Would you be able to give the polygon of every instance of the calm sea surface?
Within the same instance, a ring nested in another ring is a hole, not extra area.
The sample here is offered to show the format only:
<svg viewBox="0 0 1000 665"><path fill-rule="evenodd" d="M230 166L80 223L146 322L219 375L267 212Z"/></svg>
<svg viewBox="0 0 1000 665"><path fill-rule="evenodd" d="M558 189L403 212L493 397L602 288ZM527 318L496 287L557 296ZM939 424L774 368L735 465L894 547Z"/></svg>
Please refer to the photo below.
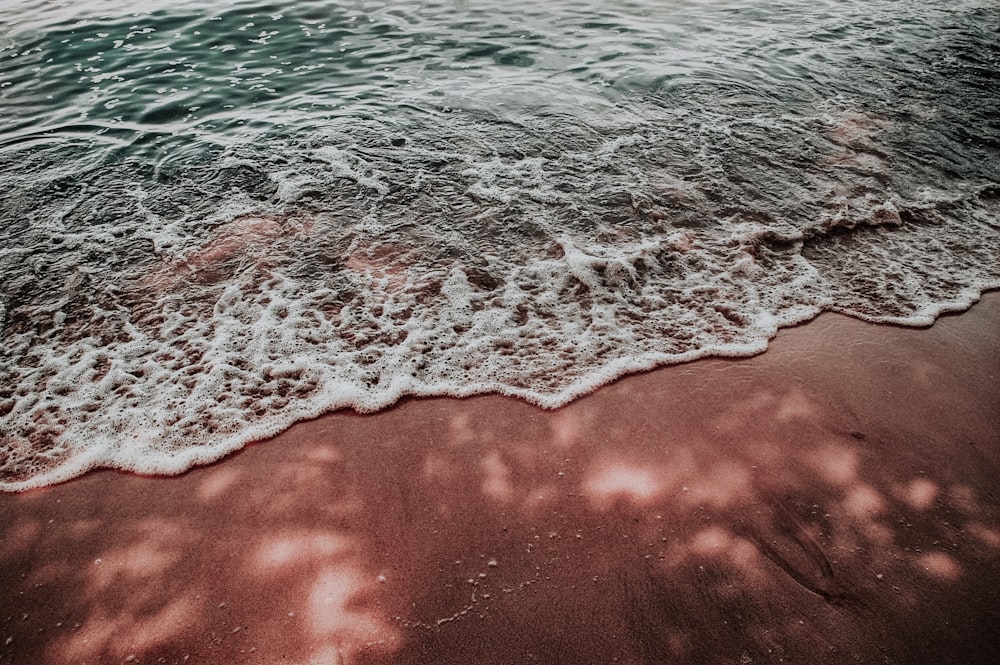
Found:
<svg viewBox="0 0 1000 665"><path fill-rule="evenodd" d="M776 330L830 309L873 321L926 326L942 311L966 308L983 290L1000 286L1000 4L986 1L670 1L210 2L112 0L58 3L33 1L0 4L0 489L15 490L65 480L97 465L173 474L333 408L377 410L405 395L467 395L495 390L553 408L625 373L710 355L747 355L762 351Z"/></svg>

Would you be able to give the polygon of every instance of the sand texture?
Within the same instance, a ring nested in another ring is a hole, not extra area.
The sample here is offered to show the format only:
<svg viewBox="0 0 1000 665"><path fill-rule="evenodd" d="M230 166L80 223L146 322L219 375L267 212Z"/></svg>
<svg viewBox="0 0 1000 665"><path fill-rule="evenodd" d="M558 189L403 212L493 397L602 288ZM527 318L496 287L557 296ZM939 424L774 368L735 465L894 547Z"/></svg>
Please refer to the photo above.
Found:
<svg viewBox="0 0 1000 665"><path fill-rule="evenodd" d="M752 359L701 361L629 377L551 413L504 397L409 400L379 415L331 414L215 464L175 478L142 478L104 470L52 488L0 498L0 665L79 663L395 663L431 664L734 663L998 663L1000 651L1000 294L992 293L969 311L922 330L875 326L833 314L780 334L768 352Z"/></svg>

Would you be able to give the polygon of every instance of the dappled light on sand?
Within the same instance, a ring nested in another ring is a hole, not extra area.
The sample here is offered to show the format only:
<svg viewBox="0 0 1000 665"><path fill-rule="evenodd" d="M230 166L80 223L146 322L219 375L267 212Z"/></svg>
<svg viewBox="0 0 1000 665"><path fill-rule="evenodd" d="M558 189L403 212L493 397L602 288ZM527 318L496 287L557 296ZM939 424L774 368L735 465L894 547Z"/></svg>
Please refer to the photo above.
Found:
<svg viewBox="0 0 1000 665"><path fill-rule="evenodd" d="M586 481L584 487L585 493L596 507L603 510L611 508L618 499L639 506L648 505L662 493L663 487L654 471L641 468L632 468L622 465L613 464L598 470Z"/></svg>
<svg viewBox="0 0 1000 665"><path fill-rule="evenodd" d="M917 557L916 562L917 566L931 576L947 581L955 581L961 574L961 568L954 558L949 554L942 552L930 552Z"/></svg>
<svg viewBox="0 0 1000 665"><path fill-rule="evenodd" d="M502 396L408 401L375 416L337 413L299 426L226 461L167 480L100 472L45 490L1 497L0 665L56 663L442 664L599 663L994 663L1000 620L996 572L1000 566L1000 416L994 406L1000 391L997 341L960 343L969 330L994 330L1000 300L993 295L985 305L924 331L875 328L834 315L781 335L767 354L743 361L712 360L631 377L551 413ZM932 372L956 408L944 418L933 394L911 374Z"/></svg>

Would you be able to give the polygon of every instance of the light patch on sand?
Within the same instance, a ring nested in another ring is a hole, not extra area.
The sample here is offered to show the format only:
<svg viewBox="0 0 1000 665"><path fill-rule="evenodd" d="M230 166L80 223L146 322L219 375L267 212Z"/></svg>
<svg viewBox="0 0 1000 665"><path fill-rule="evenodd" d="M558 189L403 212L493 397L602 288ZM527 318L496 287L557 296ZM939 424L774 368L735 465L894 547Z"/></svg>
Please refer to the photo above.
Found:
<svg viewBox="0 0 1000 665"><path fill-rule="evenodd" d="M920 555L915 562L916 568L938 579L946 581L955 581L961 576L961 568L955 559L949 554L942 552L932 552Z"/></svg>
<svg viewBox="0 0 1000 665"><path fill-rule="evenodd" d="M330 445L320 445L314 447L307 452L305 456L309 461L318 463L329 464L337 463L341 460L342 455L338 449Z"/></svg>
<svg viewBox="0 0 1000 665"><path fill-rule="evenodd" d="M892 547L895 541L895 535L892 530L884 525L877 522L874 522L863 525L863 532L865 536L870 543L878 545L886 549Z"/></svg>
<svg viewBox="0 0 1000 665"><path fill-rule="evenodd" d="M845 511L856 517L862 518L880 514L885 508L885 500L874 488L864 483L858 483L848 489L842 503Z"/></svg>
<svg viewBox="0 0 1000 665"><path fill-rule="evenodd" d="M730 547L731 539L729 533L719 527L710 527L700 531L693 536L689 544L692 553L697 555L710 556L717 556L724 552Z"/></svg>
<svg viewBox="0 0 1000 665"><path fill-rule="evenodd" d="M817 410L815 406L803 395L799 393L793 393L784 396L780 400L774 415L775 419L781 422L788 422L796 420L805 420L813 417Z"/></svg>
<svg viewBox="0 0 1000 665"><path fill-rule="evenodd" d="M301 488L310 487L314 488L318 491L329 483L331 470L307 458L291 461L281 465L273 474L273 482L280 486L292 486ZM294 493L279 493L272 496L267 497L266 506L269 513L275 514L294 510ZM343 511L354 510L357 506L351 506L346 498L339 507Z"/></svg>
<svg viewBox="0 0 1000 665"><path fill-rule="evenodd" d="M352 550L352 544L349 538L322 531L303 531L287 532L266 537L259 543L250 559L257 568L263 572L272 572L297 566L306 563L343 555Z"/></svg>
<svg viewBox="0 0 1000 665"><path fill-rule="evenodd" d="M233 468L226 466L220 466L209 473L205 479L200 483L197 492L200 499L205 502L214 500L224 493L238 481L241 474Z"/></svg>
<svg viewBox="0 0 1000 665"><path fill-rule="evenodd" d="M107 574L97 583L105 587L116 582L113 578L119 575L134 579L140 579L164 575L180 559L177 551L161 543L146 541L140 541L128 547L119 549L103 558L101 566L95 567L95 574Z"/></svg>
<svg viewBox="0 0 1000 665"><path fill-rule="evenodd" d="M510 480L510 471L498 452L494 450L488 453L479 463L483 474L483 480L481 485L483 494L497 502L506 503L512 500L514 496L514 488Z"/></svg>
<svg viewBox="0 0 1000 665"><path fill-rule="evenodd" d="M733 537L729 551L729 556L731 561L745 570L752 568L756 568L759 564L759 550L749 541L743 538L737 537Z"/></svg>
<svg viewBox="0 0 1000 665"><path fill-rule="evenodd" d="M90 662L108 654L120 661L134 653L148 651L177 638L197 619L198 612L191 598L181 597L173 600L154 613L123 611L110 616L103 615L87 619L76 632L70 633L66 639L55 644L53 650L61 656L53 658L51 662Z"/></svg>
<svg viewBox="0 0 1000 665"><path fill-rule="evenodd" d="M476 437L470 415L467 413L457 413L449 419L449 434L448 443L455 446L465 445L474 442Z"/></svg>
<svg viewBox="0 0 1000 665"><path fill-rule="evenodd" d="M584 493L595 507L600 510L606 510L612 507L617 501L622 500L641 506L648 505L660 497L665 489L654 470L618 463L611 463L590 474L583 484Z"/></svg>
<svg viewBox="0 0 1000 665"><path fill-rule="evenodd" d="M847 447L835 444L828 444L811 452L808 458L808 464L825 480L831 484L841 486L855 481L858 476L858 458L856 452Z"/></svg>
<svg viewBox="0 0 1000 665"><path fill-rule="evenodd" d="M104 552L89 572L88 577L88 585L94 593L100 593L126 582L130 583L168 574L171 568L180 561L180 551L184 548L187 537L184 531L176 523L159 519L146 519L139 523L132 534L134 541L131 545Z"/></svg>
<svg viewBox="0 0 1000 665"><path fill-rule="evenodd" d="M984 544L993 548L1000 549L1000 531L988 527L978 523L973 523L966 525L965 530Z"/></svg>
<svg viewBox="0 0 1000 665"><path fill-rule="evenodd" d="M342 665L346 662L343 658L339 649L334 646L326 646L319 649L309 657L307 661L304 661L303 665Z"/></svg>
<svg viewBox="0 0 1000 665"><path fill-rule="evenodd" d="M351 567L328 568L322 570L313 581L308 597L306 623L314 638L326 645L321 649L327 653L335 653L347 662L351 662L355 654L367 650L383 651L395 648L399 644L401 637L397 629L373 611L365 609L365 597L369 590L366 582L370 577Z"/></svg>
<svg viewBox="0 0 1000 665"><path fill-rule="evenodd" d="M693 503L709 505L720 508L730 505L740 498L748 496L750 488L750 475L744 465L734 462L724 462L715 466L695 479L690 480L688 498L688 503Z"/></svg>
<svg viewBox="0 0 1000 665"><path fill-rule="evenodd" d="M760 566L760 552L753 543L718 526L711 526L698 531L689 539L676 544L672 547L668 561L670 566L679 566L689 561L692 556L698 559L710 558L727 563L741 570L746 577L743 581L748 582L752 577L756 577Z"/></svg>
<svg viewBox="0 0 1000 665"><path fill-rule="evenodd" d="M584 427L579 417L576 416L568 411L564 410L553 413L549 419L552 439L553 443L560 449L565 450L574 446L580 439L584 431Z"/></svg>
<svg viewBox="0 0 1000 665"><path fill-rule="evenodd" d="M938 485L929 479L921 478L913 480L905 486L898 487L895 494L903 501L916 510L923 511L931 508L940 491Z"/></svg>

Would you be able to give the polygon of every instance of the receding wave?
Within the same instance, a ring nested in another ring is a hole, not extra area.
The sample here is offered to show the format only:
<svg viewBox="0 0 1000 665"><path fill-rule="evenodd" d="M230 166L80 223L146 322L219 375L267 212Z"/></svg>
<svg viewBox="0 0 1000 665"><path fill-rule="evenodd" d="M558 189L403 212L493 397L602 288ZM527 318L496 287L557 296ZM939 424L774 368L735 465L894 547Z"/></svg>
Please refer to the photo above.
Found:
<svg viewBox="0 0 1000 665"><path fill-rule="evenodd" d="M283 12L246 3L213 15L190 3L140 16L106 14L73 25L39 10L7 29L0 94L17 122L0 134L1 195L0 296L0 488L16 490L57 482L101 466L151 473L177 473L335 408L375 411L407 395L508 394L554 408L627 373L714 355L743 356L761 352L778 329L832 310L883 324L929 325L941 312L966 308L986 289L1000 287L1000 106L993 92L1000 11L970 3L937 8L915 3L783 3L775 9L724 3L681 3L669 15L656 4L481 8L470 2L351 12L327 3L299 3ZM48 92L31 76L35 67L47 67ZM776 10L798 19L773 28Z"/></svg>

